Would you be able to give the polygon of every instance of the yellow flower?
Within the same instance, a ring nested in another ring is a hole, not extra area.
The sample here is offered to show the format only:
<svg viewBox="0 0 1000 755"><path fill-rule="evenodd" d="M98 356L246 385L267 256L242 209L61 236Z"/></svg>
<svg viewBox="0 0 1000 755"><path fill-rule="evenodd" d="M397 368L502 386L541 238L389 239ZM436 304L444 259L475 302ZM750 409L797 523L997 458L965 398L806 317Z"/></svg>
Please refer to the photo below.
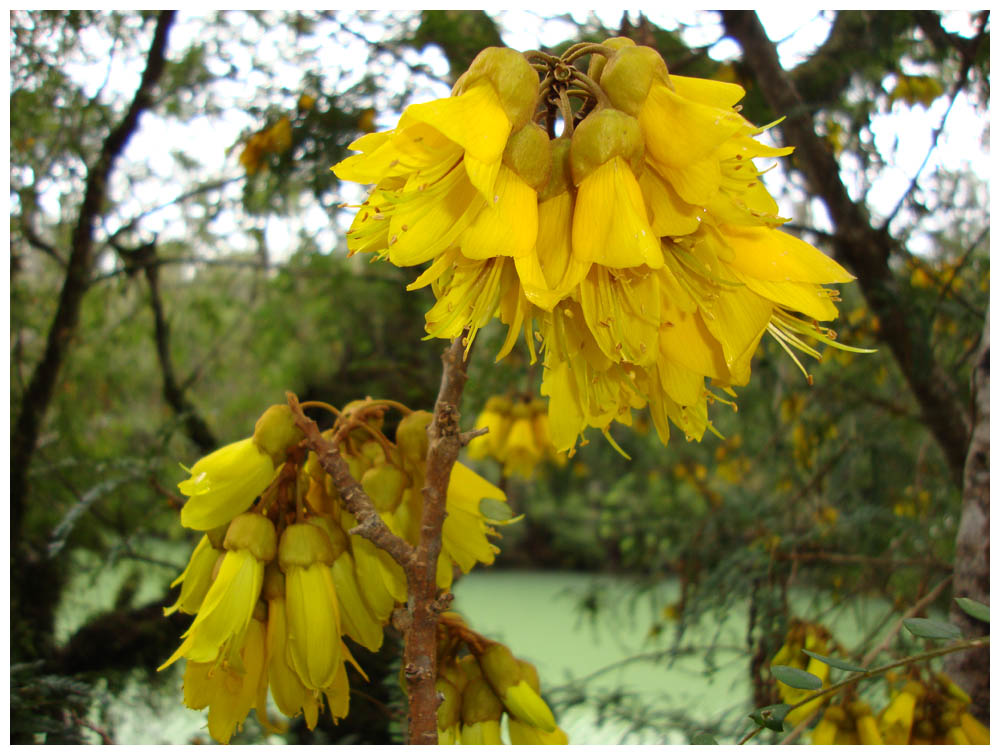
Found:
<svg viewBox="0 0 1000 755"><path fill-rule="evenodd" d="M235 663L241 643L260 595L265 564L273 559L276 551L276 538L273 524L260 514L248 513L237 517L229 527L224 545L227 551L219 567L218 574L208 591L191 626L182 636L183 642L178 649L158 670L162 670L182 657L197 663Z"/></svg>
<svg viewBox="0 0 1000 755"><path fill-rule="evenodd" d="M208 535L204 535L196 547L184 571L170 586L182 585L180 596L173 605L164 609L164 615L168 616L179 610L183 613L193 614L197 613L212 582L212 575L216 562L224 553L212 547Z"/></svg>
<svg viewBox="0 0 1000 755"><path fill-rule="evenodd" d="M711 401L732 404L733 387L748 383L752 356L765 332L770 334L798 361L790 348L818 357L809 340L836 346L832 334L815 323L836 318L837 293L823 286L853 280L848 271L809 245L774 229L784 222L754 160L789 155L791 147L772 148L754 139L764 131L745 120L736 108L745 91L737 84L671 76L657 51L617 37L593 54L588 77L568 59L529 53L543 77L541 84L526 60L513 51L488 50L479 56L448 98L408 108L395 131L363 137L352 146L362 152L334 167L339 177L376 185L354 219L348 242L351 252L373 253L399 266L431 263L408 288L431 285L437 302L425 315L428 336L452 339L466 332L469 346L478 330L497 318L509 329L497 359L506 357L523 331L532 362L537 339L543 350L542 394L549 397L549 434L558 451L571 449L588 426L600 429L608 438L611 422L631 425L633 410L647 408L663 443L673 423L694 440L711 428L707 406ZM471 452L478 457L493 442L482 439ZM728 397L708 391L706 379ZM553 138L560 117L565 133ZM522 459L509 468L527 470Z"/></svg>
<svg viewBox="0 0 1000 755"><path fill-rule="evenodd" d="M442 531L442 551L467 574L477 562L487 565L492 564L499 549L486 538L492 531L479 509L480 501L485 498L506 501L506 494L461 463L455 463L449 480L446 505L447 514Z"/></svg>
<svg viewBox="0 0 1000 755"><path fill-rule="evenodd" d="M177 485L182 494L190 497L181 510L181 522L183 526L198 530L211 530L226 523L250 507L275 476L275 467L271 457L256 444L252 438L247 438L223 447L202 458L190 469L190 478Z"/></svg>
<svg viewBox="0 0 1000 755"><path fill-rule="evenodd" d="M287 616L285 598L285 578L273 562L267 567L263 589L263 596L268 602L268 617L266 639L268 666L268 678L272 696L279 710L289 718L303 713L307 727L312 731L318 720L319 701L315 692L306 688L288 663L287 640Z"/></svg>
<svg viewBox="0 0 1000 755"><path fill-rule="evenodd" d="M307 689L321 690L332 685L342 663L339 605L330 568L337 556L327 534L319 527L309 523L288 525L283 532L278 549L279 564L285 575L285 603L287 611L287 656L289 664Z"/></svg>
<svg viewBox="0 0 1000 755"><path fill-rule="evenodd" d="M511 402L502 396L494 396L487 400L484 409L475 420L474 429L488 428L489 432L472 440L468 446L469 457L473 459L480 459L491 457L503 462L502 451L510 423Z"/></svg>
<svg viewBox="0 0 1000 755"><path fill-rule="evenodd" d="M208 720L209 734L219 743L228 744L233 734L242 724L251 710L256 708L262 723L266 722L266 697L268 682L266 656L266 631L264 623L254 618L250 623L239 651L240 669L232 667L219 667L214 664L189 661L184 676L184 698L186 706L193 709L209 707Z"/></svg>
<svg viewBox="0 0 1000 755"><path fill-rule="evenodd" d="M567 735L559 726L550 732L527 724L512 716L507 719L511 745L569 745L569 740Z"/></svg>

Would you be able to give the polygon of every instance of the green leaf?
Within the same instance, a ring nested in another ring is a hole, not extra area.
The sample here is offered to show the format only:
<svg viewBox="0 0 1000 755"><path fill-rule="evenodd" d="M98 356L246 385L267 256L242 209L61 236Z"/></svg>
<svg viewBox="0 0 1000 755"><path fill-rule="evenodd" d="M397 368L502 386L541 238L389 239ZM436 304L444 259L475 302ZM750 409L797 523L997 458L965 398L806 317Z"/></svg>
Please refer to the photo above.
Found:
<svg viewBox="0 0 1000 755"><path fill-rule="evenodd" d="M487 519L501 521L508 521L514 517L514 513L507 503L498 500L490 499L485 499L480 502L480 513Z"/></svg>
<svg viewBox="0 0 1000 755"><path fill-rule="evenodd" d="M929 639L956 639L961 638L962 634L960 628L952 624L929 619L919 618L910 618L903 621L904 626L913 634L918 637Z"/></svg>
<svg viewBox="0 0 1000 755"><path fill-rule="evenodd" d="M718 743L712 735L706 732L697 732L691 739L690 745L718 745Z"/></svg>
<svg viewBox="0 0 1000 755"><path fill-rule="evenodd" d="M781 703L758 709L749 715L752 720L759 725L778 732L783 731L783 723L786 715L791 710L791 706L787 704Z"/></svg>
<svg viewBox="0 0 1000 755"><path fill-rule="evenodd" d="M863 672L868 670L862 667L844 660L834 658L803 649L803 652L809 656L818 660L834 668L854 672Z"/></svg>
<svg viewBox="0 0 1000 755"><path fill-rule="evenodd" d="M771 666L771 672L776 679L793 688L807 690L817 690L822 688L822 680L818 677L804 670L793 667L781 665Z"/></svg>
<svg viewBox="0 0 1000 755"><path fill-rule="evenodd" d="M989 606L983 604L977 601L964 597L959 597L954 600L964 612L973 618L989 624Z"/></svg>

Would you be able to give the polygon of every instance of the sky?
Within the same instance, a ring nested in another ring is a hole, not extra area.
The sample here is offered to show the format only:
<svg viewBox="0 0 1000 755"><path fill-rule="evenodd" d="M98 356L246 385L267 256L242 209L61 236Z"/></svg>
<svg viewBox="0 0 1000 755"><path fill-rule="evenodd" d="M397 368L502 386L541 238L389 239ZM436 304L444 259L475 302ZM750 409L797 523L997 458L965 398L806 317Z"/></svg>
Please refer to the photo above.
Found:
<svg viewBox="0 0 1000 755"><path fill-rule="evenodd" d="M202 117L185 124L147 117L125 153L125 161L145 161L161 181L155 196L141 187L113 187L125 199L125 212L134 213L166 203L184 189L184 182L169 179L178 173L171 149L185 151L203 163L201 174L216 177L239 177L243 171L238 162L240 134L260 127L245 110L237 107L220 116ZM905 108L898 102L891 112L874 118L873 129L876 144L890 159L869 190L869 202L877 218L889 214L903 195L927 154L933 133L940 125L948 107L947 98L939 98L928 108ZM552 16L568 13L581 22L594 13L609 29L619 26L624 9L608 5L592 10L563 10L546 4L544 14L526 9L499 11L495 16L502 25L504 42L515 49L529 49L562 41L575 27ZM923 174L929 174L935 165L969 166L987 180L989 176L988 143L983 145L983 116L961 95L948 114L947 126ZM809 7L787 6L758 11L769 36L777 41L782 64L788 69L802 61L828 36L831 17ZM297 217L259 219L273 259L283 259L294 250L297 235L302 229L318 240L320 248L336 248L345 229L343 217L336 223L316 204L305 204ZM717 14L677 9L646 13L653 23L674 29L678 22L687 27L685 38L692 46L714 43L708 53L720 61L738 56L740 50L734 41L723 38ZM142 69L121 55L109 66L100 57L107 44L94 33L84 37L98 64L71 66L70 73L94 91L101 86L131 96ZM277 62L281 84L293 92L300 91L303 71L290 64L281 65L281 38L262 28L254 55ZM366 61L369 53L363 41L342 35L334 43L317 49L317 67L342 66L344 60ZM220 95L233 101L245 100L256 84L250 51L235 49L233 63L246 74L237 82L222 82ZM230 213L219 217L214 230L228 237L234 250L254 251L256 243L245 231L248 219ZM182 11L171 35L170 54L176 55L200 34L199 12ZM149 216L145 228L168 236L184 236L184 219L178 207L167 206ZM446 75L448 63L438 49L430 46L421 53L412 52L412 62L425 63L438 75ZM765 179L780 202L801 200L801 193L790 192L779 169ZM417 99L447 96L447 86L430 82L417 90ZM822 230L829 228L821 204L814 202L809 220ZM392 128L399 114L380 110L377 125L381 129ZM969 14L953 13L944 22L963 32ZM400 64L393 72L389 84L401 87L410 70ZM59 194L49 193L43 204L49 212L59 213ZM355 200L363 194L361 189L345 187L345 200ZM363 31L372 38L380 38L380 29L375 25ZM862 190L856 181L853 188L856 199ZM364 70L359 67L354 75L359 79ZM238 180L230 190L240 191ZM164 192L163 181L172 188ZM634 20L639 11L629 11Z"/></svg>

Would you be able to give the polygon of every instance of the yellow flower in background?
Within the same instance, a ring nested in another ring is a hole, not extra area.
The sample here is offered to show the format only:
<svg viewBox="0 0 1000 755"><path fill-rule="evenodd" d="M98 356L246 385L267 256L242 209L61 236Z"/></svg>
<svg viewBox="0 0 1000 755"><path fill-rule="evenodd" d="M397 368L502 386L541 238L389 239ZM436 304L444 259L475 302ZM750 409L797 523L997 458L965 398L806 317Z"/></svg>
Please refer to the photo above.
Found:
<svg viewBox="0 0 1000 755"><path fill-rule="evenodd" d="M468 331L467 344L494 318L509 329L497 360L507 355L523 332L533 362L540 342L543 367L541 394L548 397L549 436L559 452L572 449L589 426L608 434L612 422L631 425L633 410L648 409L661 441L668 442L671 423L693 440L711 428L708 403L733 403L733 388L749 382L752 357L765 333L773 336L801 367L792 349L819 357L810 340L842 348L819 323L837 317L837 292L825 287L854 279L841 266L806 243L775 229L784 223L754 161L788 155L792 148L769 146L755 139L763 132L740 115L737 104L745 93L740 85L671 75L657 51L617 37L593 48L589 75L541 52L526 59L509 50L486 49L447 98L408 108L394 131L362 137L351 146L361 152L334 167L339 178L375 185L358 210L348 238L349 251L373 253L399 266L430 263L409 288L431 285L437 302L426 314L428 336L452 339ZM528 474L532 452L522 427L513 427L515 460L507 471ZM502 452L484 439L471 452L500 458ZM553 137L560 118L564 133Z"/></svg>
<svg viewBox="0 0 1000 755"><path fill-rule="evenodd" d="M473 459L493 458L502 464L504 476L519 476L530 481L539 465L552 462L562 465L566 463L566 456L558 452L552 442L546 405L543 401L513 401L501 396L496 396L489 398L484 409L477 418L475 428L489 427L489 433L473 439L469 446L469 456Z"/></svg>

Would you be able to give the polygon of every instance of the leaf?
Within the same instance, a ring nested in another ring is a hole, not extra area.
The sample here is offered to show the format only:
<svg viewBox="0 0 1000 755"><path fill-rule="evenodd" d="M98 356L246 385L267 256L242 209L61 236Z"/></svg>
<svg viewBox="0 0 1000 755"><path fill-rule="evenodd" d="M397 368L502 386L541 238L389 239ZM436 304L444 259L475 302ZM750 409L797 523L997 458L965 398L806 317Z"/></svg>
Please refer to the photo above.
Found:
<svg viewBox="0 0 1000 755"><path fill-rule="evenodd" d="M865 672L867 669L847 661L826 656L807 650L803 649L803 652L809 656L818 660L834 668L854 672Z"/></svg>
<svg viewBox="0 0 1000 755"><path fill-rule="evenodd" d="M792 688L807 690L816 690L821 689L823 684L820 678L804 670L793 667L781 665L771 666L772 675L778 680Z"/></svg>
<svg viewBox="0 0 1000 755"><path fill-rule="evenodd" d="M748 716L759 725L778 732L783 731L783 723L786 715L791 710L791 706L784 703L759 708Z"/></svg>
<svg viewBox="0 0 1000 755"><path fill-rule="evenodd" d="M502 501L491 499L485 499L480 502L479 509L484 518L490 523L505 524L513 523L523 518L523 514L516 516L508 504Z"/></svg>
<svg viewBox="0 0 1000 755"><path fill-rule="evenodd" d="M989 624L989 606L983 604L977 601L964 597L959 597L954 600L964 612L973 618Z"/></svg>
<svg viewBox="0 0 1000 755"><path fill-rule="evenodd" d="M706 732L697 732L691 739L690 745L718 745L718 743L712 735Z"/></svg>
<svg viewBox="0 0 1000 755"><path fill-rule="evenodd" d="M918 637L929 639L956 639L961 638L962 634L960 628L950 623L921 618L910 618L903 621L904 626L913 634Z"/></svg>

